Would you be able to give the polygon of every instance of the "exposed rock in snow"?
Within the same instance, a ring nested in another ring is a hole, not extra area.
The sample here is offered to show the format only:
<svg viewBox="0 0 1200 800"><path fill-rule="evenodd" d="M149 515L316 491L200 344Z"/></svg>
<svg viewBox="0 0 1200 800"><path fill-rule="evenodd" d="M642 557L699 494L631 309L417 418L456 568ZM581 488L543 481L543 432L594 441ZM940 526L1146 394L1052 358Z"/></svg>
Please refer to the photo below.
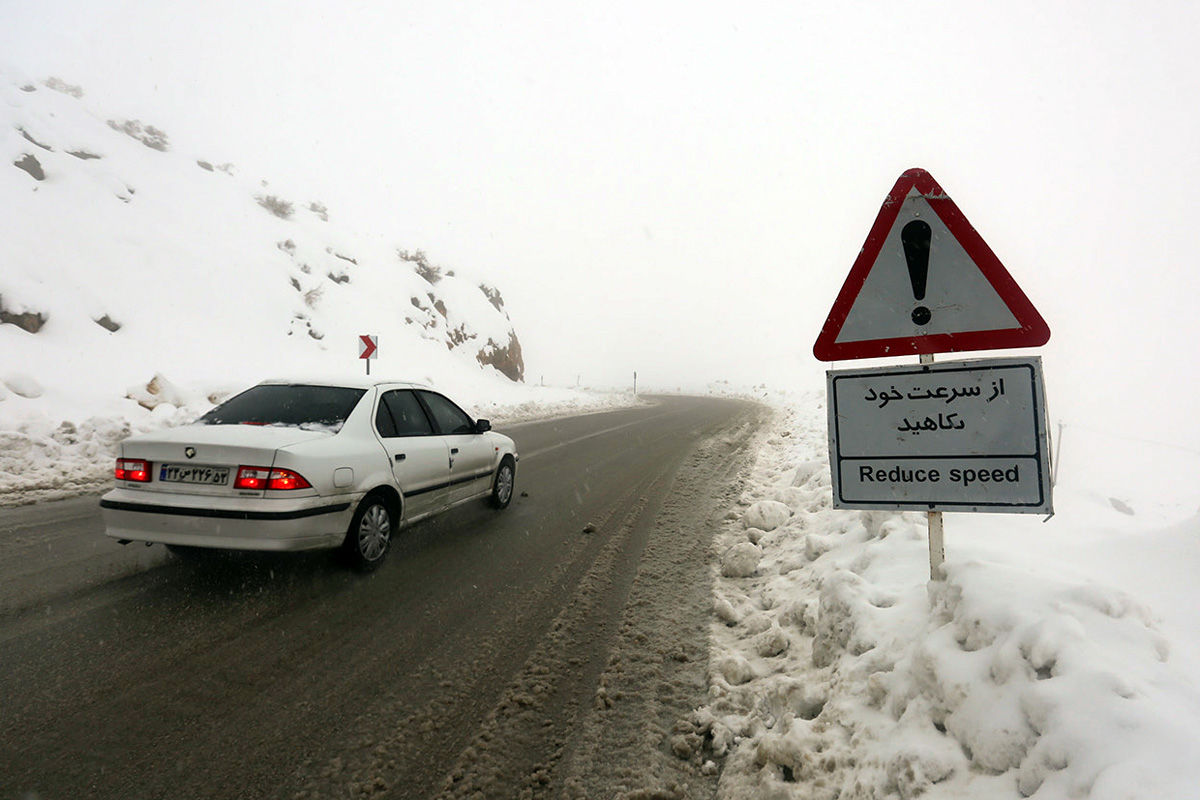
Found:
<svg viewBox="0 0 1200 800"><path fill-rule="evenodd" d="M151 411L161 404L166 403L176 407L182 407L187 405L189 399L186 393L160 373L155 375L148 383L130 388L126 396L144 408Z"/></svg>
<svg viewBox="0 0 1200 800"><path fill-rule="evenodd" d="M0 292L0 325L9 324L17 327L29 333L34 334L38 333L45 324L48 318L46 313L19 306L14 307L6 306L4 296Z"/></svg>
<svg viewBox="0 0 1200 800"><path fill-rule="evenodd" d="M521 347L515 332L510 331L507 345L501 345L489 337L485 346L478 351L476 358L481 365L493 367L506 376L515 381L520 381L524 379L525 367Z"/></svg>

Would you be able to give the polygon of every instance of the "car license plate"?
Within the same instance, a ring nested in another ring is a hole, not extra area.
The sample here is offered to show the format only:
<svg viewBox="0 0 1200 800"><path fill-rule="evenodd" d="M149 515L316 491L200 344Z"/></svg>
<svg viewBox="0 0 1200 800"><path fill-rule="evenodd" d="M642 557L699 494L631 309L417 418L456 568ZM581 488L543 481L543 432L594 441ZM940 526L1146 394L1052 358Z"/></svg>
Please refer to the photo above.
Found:
<svg viewBox="0 0 1200 800"><path fill-rule="evenodd" d="M230 472L230 467L188 464L162 464L160 469L159 480L165 482L172 482L214 485L227 485Z"/></svg>

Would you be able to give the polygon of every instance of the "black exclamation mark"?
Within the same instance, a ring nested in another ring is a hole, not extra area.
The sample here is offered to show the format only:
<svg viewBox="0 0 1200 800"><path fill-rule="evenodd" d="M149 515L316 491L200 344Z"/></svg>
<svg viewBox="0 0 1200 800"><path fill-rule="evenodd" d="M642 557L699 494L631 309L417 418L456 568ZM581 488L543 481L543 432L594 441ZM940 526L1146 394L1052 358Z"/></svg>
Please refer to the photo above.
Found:
<svg viewBox="0 0 1200 800"><path fill-rule="evenodd" d="M932 234L930 226L925 221L915 220L905 225L901 232L901 239L905 253L906 261L915 300L920 301L925 299L931 239ZM923 326L929 323L932 315L930 310L924 305L918 305L912 312L912 320L916 325Z"/></svg>

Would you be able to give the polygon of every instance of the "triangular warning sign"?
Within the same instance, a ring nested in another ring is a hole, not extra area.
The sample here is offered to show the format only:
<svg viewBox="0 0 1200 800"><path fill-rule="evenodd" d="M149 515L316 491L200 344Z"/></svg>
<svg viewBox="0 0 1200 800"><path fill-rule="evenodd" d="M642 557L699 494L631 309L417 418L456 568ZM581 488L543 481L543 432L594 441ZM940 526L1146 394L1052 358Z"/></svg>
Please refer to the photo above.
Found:
<svg viewBox="0 0 1200 800"><path fill-rule="evenodd" d="M932 353L1041 346L1049 340L1049 327L989 247L928 172L913 168L901 175L885 201L813 347L816 358L825 361Z"/></svg>

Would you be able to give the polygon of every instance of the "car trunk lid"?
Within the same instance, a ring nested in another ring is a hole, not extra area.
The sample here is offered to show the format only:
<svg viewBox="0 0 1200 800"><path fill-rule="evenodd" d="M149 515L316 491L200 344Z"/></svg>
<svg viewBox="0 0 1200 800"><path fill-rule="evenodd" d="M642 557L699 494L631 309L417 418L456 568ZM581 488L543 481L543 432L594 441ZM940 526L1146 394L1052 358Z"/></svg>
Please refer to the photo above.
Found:
<svg viewBox="0 0 1200 800"><path fill-rule="evenodd" d="M127 439L121 446L121 458L140 459L150 462L150 482L117 481L119 485L148 492L216 496L264 496L263 490L237 489L234 484L239 466L273 467L277 450L294 444L329 437L332 433L326 430L309 430L291 426L227 425L194 424Z"/></svg>

